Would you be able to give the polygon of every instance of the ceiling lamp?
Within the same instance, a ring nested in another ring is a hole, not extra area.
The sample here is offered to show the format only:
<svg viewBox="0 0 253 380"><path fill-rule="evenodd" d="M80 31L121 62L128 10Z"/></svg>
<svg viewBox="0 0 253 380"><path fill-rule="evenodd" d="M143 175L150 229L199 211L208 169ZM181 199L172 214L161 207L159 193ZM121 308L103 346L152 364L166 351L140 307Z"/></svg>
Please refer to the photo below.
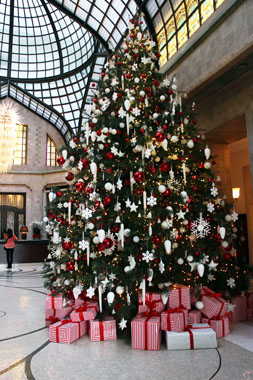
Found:
<svg viewBox="0 0 253 380"><path fill-rule="evenodd" d="M6 173L13 163L15 155L16 139L16 127L18 120L18 107L16 103L9 99L6 99L0 103L0 173Z"/></svg>

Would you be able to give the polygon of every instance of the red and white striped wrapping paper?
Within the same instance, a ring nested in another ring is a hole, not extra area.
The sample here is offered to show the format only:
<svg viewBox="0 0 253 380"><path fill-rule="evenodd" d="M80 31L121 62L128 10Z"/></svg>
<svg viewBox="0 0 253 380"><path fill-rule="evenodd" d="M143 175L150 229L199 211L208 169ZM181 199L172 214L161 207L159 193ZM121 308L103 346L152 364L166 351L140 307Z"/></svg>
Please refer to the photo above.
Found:
<svg viewBox="0 0 253 380"><path fill-rule="evenodd" d="M204 306L201 310L202 313L209 319L213 319L213 317L223 316L226 312L228 307L229 302L223 299L219 294L212 291L208 288L206 287L202 287L201 293L201 297L200 298Z"/></svg>
<svg viewBox="0 0 253 380"><path fill-rule="evenodd" d="M168 302L168 307L171 308L175 308L181 306L189 310L191 309L191 307L190 288L182 285L179 285L175 284L172 289L169 293Z"/></svg>
<svg viewBox="0 0 253 380"><path fill-rule="evenodd" d="M150 317L142 315L138 315L132 320L131 324L132 346L133 349L154 350L158 351L160 349L161 341L160 317L161 316L150 316Z"/></svg>
<svg viewBox="0 0 253 380"><path fill-rule="evenodd" d="M139 294L138 301L138 314L144 313L147 312L152 312L156 311L156 312L160 313L165 309L165 305L162 302L161 294L159 293L155 293L151 292L153 293L146 293L145 298L145 305L143 305L143 299L142 294Z"/></svg>
<svg viewBox="0 0 253 380"><path fill-rule="evenodd" d="M247 318L248 320L253 322L253 308L248 308L247 311Z"/></svg>
<svg viewBox="0 0 253 380"><path fill-rule="evenodd" d="M46 297L46 309L61 309L63 308L64 298L62 294L57 295L53 296L52 294L48 294Z"/></svg>
<svg viewBox="0 0 253 380"><path fill-rule="evenodd" d="M184 331L185 329L188 325L188 310L186 309L181 309L177 311L176 310L178 309L168 309L168 310L161 313L161 330L173 331L180 332Z"/></svg>
<svg viewBox="0 0 253 380"><path fill-rule="evenodd" d="M237 322L247 320L247 300L245 296L240 295L233 298L232 299L232 304L235 305L236 305L233 312L231 310L228 314L230 321L235 322Z"/></svg>
<svg viewBox="0 0 253 380"><path fill-rule="evenodd" d="M188 324L199 323L200 323L201 319L201 311L199 310L191 310L188 315Z"/></svg>
<svg viewBox="0 0 253 380"><path fill-rule="evenodd" d="M210 319L202 317L202 323L208 323L212 329L216 332L216 337L219 338L226 336L230 334L229 322L229 318L227 317L221 317L218 319Z"/></svg>
<svg viewBox="0 0 253 380"><path fill-rule="evenodd" d="M87 323L86 321L78 322L72 322L68 320L65 320L58 322L50 326L49 327L49 340L53 342L66 343L71 343L87 333Z"/></svg>
<svg viewBox="0 0 253 380"><path fill-rule="evenodd" d="M99 319L89 321L89 336L91 341L93 342L105 340L105 341L109 340L113 340L117 339L116 328L116 322L114 318L109 316L108 316L102 321L97 320Z"/></svg>
<svg viewBox="0 0 253 380"><path fill-rule="evenodd" d="M66 308L58 309L45 309L45 324L47 327L52 324L56 322L57 320L61 320L62 319L71 313L72 309L72 307L64 307Z"/></svg>
<svg viewBox="0 0 253 380"><path fill-rule="evenodd" d="M76 299L75 298L74 305L75 307L82 306L84 303L85 302L83 298L79 297Z"/></svg>
<svg viewBox="0 0 253 380"><path fill-rule="evenodd" d="M76 321L86 321L90 320L95 319L98 309L98 303L95 301L87 301L81 306L76 307L71 313L70 316L71 320L75 322Z"/></svg>
<svg viewBox="0 0 253 380"><path fill-rule="evenodd" d="M180 332L165 331L166 343L168 350L175 350L192 349L215 348L217 347L217 343L216 334L212 328L207 324L194 324L190 326L188 331Z"/></svg>

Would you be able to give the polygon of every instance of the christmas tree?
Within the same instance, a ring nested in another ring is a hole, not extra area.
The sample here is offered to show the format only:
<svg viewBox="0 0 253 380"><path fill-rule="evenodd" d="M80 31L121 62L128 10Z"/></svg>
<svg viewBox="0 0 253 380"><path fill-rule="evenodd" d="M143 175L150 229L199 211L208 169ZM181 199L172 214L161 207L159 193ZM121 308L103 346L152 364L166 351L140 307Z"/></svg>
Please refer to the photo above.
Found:
<svg viewBox="0 0 253 380"><path fill-rule="evenodd" d="M71 181L70 189L50 193L49 215L47 231L51 236L49 262L45 266L46 286L56 292L76 297L80 294L90 297L98 293L101 311L115 314L121 329L127 326L127 321L137 313L138 291L158 291L166 294L171 284L194 285L204 284L212 288L212 284L219 285L215 280L219 277L221 286L226 285L228 289L235 289L242 285L238 267L232 277L231 271L225 272L224 267L232 258L230 251L236 252L233 243L237 237L233 230L238 217L233 207L225 203L211 169L214 162L210 151L196 125L193 106L189 111L182 108L182 94L177 91L176 79L162 79L157 67L159 55L153 40L142 33L142 20L138 17L129 23L129 36L125 38L121 49L113 55L102 73L96 89L88 120L83 133L75 138L61 152L58 162L67 169L66 180ZM247 287L247 280L242 286Z"/></svg>

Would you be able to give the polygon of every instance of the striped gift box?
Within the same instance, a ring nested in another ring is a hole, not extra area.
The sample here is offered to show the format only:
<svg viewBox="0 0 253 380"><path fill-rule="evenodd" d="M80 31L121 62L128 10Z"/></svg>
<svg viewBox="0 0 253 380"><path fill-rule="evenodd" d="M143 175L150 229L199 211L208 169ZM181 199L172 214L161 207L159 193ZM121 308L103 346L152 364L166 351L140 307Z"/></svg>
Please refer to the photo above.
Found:
<svg viewBox="0 0 253 380"><path fill-rule="evenodd" d="M98 309L98 303L95 301L88 301L83 304L83 305L76 308L71 312L70 316L71 320L75 322L78 321L86 321L90 320L95 319Z"/></svg>
<svg viewBox="0 0 253 380"><path fill-rule="evenodd" d="M132 320L131 324L132 346L133 349L150 350L154 350L158 351L160 349L161 341L160 317L161 316L150 316L138 315Z"/></svg>
<svg viewBox="0 0 253 380"><path fill-rule="evenodd" d="M63 308L64 300L63 295L61 294L53 296L52 294L48 294L46 297L46 309L61 309Z"/></svg>
<svg viewBox="0 0 253 380"><path fill-rule="evenodd" d="M117 339L116 330L116 322L113 317L108 316L102 321L97 320L99 319L89 321L89 336L91 341L93 342L105 340L105 341L109 340L113 340Z"/></svg>
<svg viewBox="0 0 253 380"><path fill-rule="evenodd" d="M208 319L213 319L213 317L223 316L226 312L228 307L229 302L225 300L221 297L221 294L213 292L208 288L203 286L201 290L201 295L200 299L204 305L201 311Z"/></svg>
<svg viewBox="0 0 253 380"><path fill-rule="evenodd" d="M49 327L49 340L53 342L66 343L71 343L87 333L87 322L84 321L80 322L72 322L68 320L65 320L58 322L50 326Z"/></svg>
<svg viewBox="0 0 253 380"><path fill-rule="evenodd" d="M45 324L47 327L53 323L55 323L55 319L61 320L62 319L70 314L72 310L72 307L64 307L66 308L58 309L46 309L45 312Z"/></svg>
<svg viewBox="0 0 253 380"><path fill-rule="evenodd" d="M194 324L189 327L188 331L180 332L165 331L166 343L168 351L169 350L195 349L213 348L217 348L217 344L216 333L210 327L208 324Z"/></svg>
<svg viewBox="0 0 253 380"><path fill-rule="evenodd" d="M201 311L199 310L191 310L188 315L188 324L199 323L200 323L201 319Z"/></svg>
<svg viewBox="0 0 253 380"><path fill-rule="evenodd" d="M191 288L182 285L176 284L174 284L172 289L169 293L168 302L168 307L171 308L175 308L181 306L189 310L191 309L190 289Z"/></svg>
<svg viewBox="0 0 253 380"><path fill-rule="evenodd" d="M235 305L234 312L230 311L228 314L230 321L235 322L237 322L247 320L247 300L245 296L240 295L233 298L232 299L232 304Z"/></svg>
<svg viewBox="0 0 253 380"><path fill-rule="evenodd" d="M226 336L230 334L229 322L229 318L227 317L220 317L216 319L210 319L202 317L202 323L208 323L212 329L216 332L216 337L219 338Z"/></svg>
<svg viewBox="0 0 253 380"><path fill-rule="evenodd" d="M161 330L171 331L180 332L184 331L188 324L188 310L186 309L177 308L175 309L168 309L168 310L161 313Z"/></svg>
<svg viewBox="0 0 253 380"><path fill-rule="evenodd" d="M152 292L153 293L146 293L145 298L145 305L143 305L143 299L142 294L139 294L138 299L138 314L144 313L147 312L152 312L156 311L156 312L160 313L165 309L165 305L162 302L161 294Z"/></svg>

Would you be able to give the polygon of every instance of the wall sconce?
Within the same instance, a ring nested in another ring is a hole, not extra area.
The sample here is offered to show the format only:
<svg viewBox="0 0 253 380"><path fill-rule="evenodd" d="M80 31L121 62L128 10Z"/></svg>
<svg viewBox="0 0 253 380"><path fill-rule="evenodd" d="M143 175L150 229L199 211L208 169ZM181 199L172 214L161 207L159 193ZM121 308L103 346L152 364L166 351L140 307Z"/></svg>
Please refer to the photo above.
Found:
<svg viewBox="0 0 253 380"><path fill-rule="evenodd" d="M24 225L22 226L21 226L20 230L21 234L21 238L22 240L26 240L27 238L28 227Z"/></svg>
<svg viewBox="0 0 253 380"><path fill-rule="evenodd" d="M240 188L232 188L232 195L235 202L239 197L240 195Z"/></svg>

